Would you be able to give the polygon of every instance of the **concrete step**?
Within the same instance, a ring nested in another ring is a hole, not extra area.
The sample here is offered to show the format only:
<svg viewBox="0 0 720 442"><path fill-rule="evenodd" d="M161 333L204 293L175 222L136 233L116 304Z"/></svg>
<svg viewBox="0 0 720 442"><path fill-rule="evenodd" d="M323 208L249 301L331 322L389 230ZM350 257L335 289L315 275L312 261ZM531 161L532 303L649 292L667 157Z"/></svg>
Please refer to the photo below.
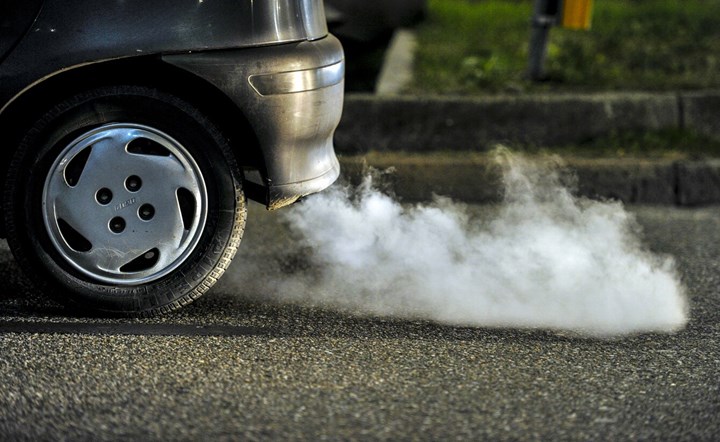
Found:
<svg viewBox="0 0 720 442"><path fill-rule="evenodd" d="M656 159L606 159L569 158L560 161L559 171L565 182L574 187L577 194L588 197L620 200L626 203L657 204L691 206L720 203L720 160L716 159L700 161ZM503 190L501 166L494 160L494 155L474 152L437 152L423 153L371 152L363 155L344 155L340 157L344 180L357 185L368 172L368 166L380 170L392 169L381 178L381 184L404 201L411 202L429 201L435 194L470 203L496 202L500 200ZM547 158L536 158L535 161L547 162Z"/></svg>

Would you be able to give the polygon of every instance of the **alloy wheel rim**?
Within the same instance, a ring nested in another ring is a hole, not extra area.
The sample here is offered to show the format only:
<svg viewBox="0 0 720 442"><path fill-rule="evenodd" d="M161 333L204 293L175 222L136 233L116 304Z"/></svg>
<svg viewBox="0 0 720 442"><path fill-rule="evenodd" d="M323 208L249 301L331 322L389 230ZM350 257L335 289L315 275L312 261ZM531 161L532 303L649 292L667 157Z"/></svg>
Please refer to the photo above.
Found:
<svg viewBox="0 0 720 442"><path fill-rule="evenodd" d="M130 123L113 123L89 130L81 135L64 148L50 168L44 184L42 199L44 224L52 244L65 261L81 273L95 280L115 285L135 285L159 279L177 269L188 257L197 245L205 227L208 209L207 189L200 169L185 147L169 135L152 127Z"/></svg>

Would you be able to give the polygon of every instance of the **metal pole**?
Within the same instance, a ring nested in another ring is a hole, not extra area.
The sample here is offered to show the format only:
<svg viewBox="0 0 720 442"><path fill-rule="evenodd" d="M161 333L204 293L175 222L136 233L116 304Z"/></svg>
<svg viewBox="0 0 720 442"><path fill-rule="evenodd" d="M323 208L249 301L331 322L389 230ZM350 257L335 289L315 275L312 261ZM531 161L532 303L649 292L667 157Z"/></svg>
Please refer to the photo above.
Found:
<svg viewBox="0 0 720 442"><path fill-rule="evenodd" d="M558 13L559 5L557 0L536 0L532 20L532 29L529 50L529 55L528 76L533 81L543 80L545 77L544 67L547 50L547 42L550 28L556 21L556 14Z"/></svg>

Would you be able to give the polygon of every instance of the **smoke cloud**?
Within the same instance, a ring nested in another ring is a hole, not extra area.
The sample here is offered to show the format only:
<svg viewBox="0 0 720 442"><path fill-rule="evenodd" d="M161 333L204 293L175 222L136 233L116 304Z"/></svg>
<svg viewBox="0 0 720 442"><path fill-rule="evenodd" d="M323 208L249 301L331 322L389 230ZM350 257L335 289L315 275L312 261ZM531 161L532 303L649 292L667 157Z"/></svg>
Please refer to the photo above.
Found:
<svg viewBox="0 0 720 442"><path fill-rule="evenodd" d="M532 162L501 149L496 156L503 170L504 201L480 217L464 205L439 197L432 203L408 207L375 189L371 177L357 188L333 188L309 198L285 212L284 217L292 233L294 247L284 247L257 261L241 258L229 282L276 301L308 304L365 314L427 320L460 326L531 328L570 331L585 335L606 337L643 332L670 332L682 328L687 322L687 301L672 258L649 253L640 242L638 225L620 203L593 201L573 196L554 161Z"/></svg>

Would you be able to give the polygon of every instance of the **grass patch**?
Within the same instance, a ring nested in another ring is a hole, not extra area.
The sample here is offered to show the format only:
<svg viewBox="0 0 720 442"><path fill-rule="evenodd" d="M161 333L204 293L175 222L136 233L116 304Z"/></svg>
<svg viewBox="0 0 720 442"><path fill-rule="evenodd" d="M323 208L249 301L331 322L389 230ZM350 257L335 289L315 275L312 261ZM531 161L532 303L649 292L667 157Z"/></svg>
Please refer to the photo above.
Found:
<svg viewBox="0 0 720 442"><path fill-rule="evenodd" d="M415 93L463 94L554 91L559 90L586 91L609 90L648 90L655 91L720 87L720 1L700 0L599 0L594 2L593 27L590 31L575 31L556 28L551 29L546 66L548 81L534 84L525 78L533 0L429 0L429 12L427 20L417 28L419 45L415 63L415 81L410 91Z"/></svg>
<svg viewBox="0 0 720 442"><path fill-rule="evenodd" d="M720 158L720 140L688 130L674 129L644 131L623 131L605 136L593 138L586 141L562 145L546 146L519 144L505 144L511 151L531 155L548 155L557 154L562 157L592 159L624 159L671 160L696 160ZM359 156L373 159L377 156L398 161L431 162L456 161L460 159L470 164L479 159L484 160L494 146L488 146L486 150L477 150L449 149L434 151L404 151L401 146L397 146L387 151L370 151ZM344 157L353 157L351 154Z"/></svg>
<svg viewBox="0 0 720 442"><path fill-rule="evenodd" d="M582 142L559 146L546 147L542 146L511 146L516 151L536 154L553 153L582 158L626 158L671 159L697 159L716 158L720 157L720 140L688 130L673 129L646 131L624 131L593 139Z"/></svg>
<svg viewBox="0 0 720 442"><path fill-rule="evenodd" d="M689 159L715 158L720 157L720 140L697 133L693 131L676 129L664 129L666 130L643 131L626 131L560 148L562 150L576 151L580 154L584 152L584 156L637 157L668 157Z"/></svg>

